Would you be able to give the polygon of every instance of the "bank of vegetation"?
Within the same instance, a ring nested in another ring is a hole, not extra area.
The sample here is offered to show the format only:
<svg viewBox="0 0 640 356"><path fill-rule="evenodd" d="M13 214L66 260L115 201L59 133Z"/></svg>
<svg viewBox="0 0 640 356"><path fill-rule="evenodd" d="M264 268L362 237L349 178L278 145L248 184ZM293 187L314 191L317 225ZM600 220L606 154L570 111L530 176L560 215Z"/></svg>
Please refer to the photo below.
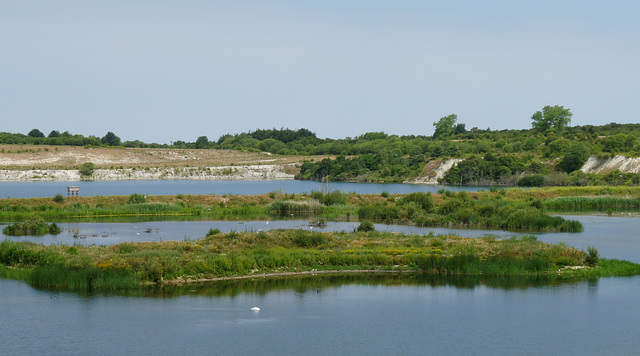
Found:
<svg viewBox="0 0 640 356"><path fill-rule="evenodd" d="M122 142L112 131L102 137L75 135L68 132L51 131L48 136L36 129L26 134L0 133L0 144L62 145L169 148L238 150L285 155L333 155L335 159L326 158L318 162L307 162L302 164L296 178L304 180L403 182L422 175L424 166L430 161L453 158L465 159L448 172L442 180L442 184L457 185L549 186L640 185L640 175L617 171L599 174L585 173L579 170L591 155L604 160L620 154L629 157L640 157L640 124L620 124L569 126L572 116L570 110L558 105L545 107L531 116L532 128L521 130L496 130L477 128L467 129L454 113L434 122L435 132L431 135L394 135L381 132L368 132L359 136L339 139L319 138L308 129L260 129L244 133L224 135L213 141L206 136L200 136L193 142L175 141L170 145L148 144L138 140Z"/></svg>
<svg viewBox="0 0 640 356"><path fill-rule="evenodd" d="M570 247L539 242L532 236L498 240L490 236L474 239L450 235L426 236L371 232L341 232L323 233L300 230L277 230L254 232L235 232L223 233L212 229L203 239L191 241L132 242L109 246L74 246L60 245L44 246L27 242L3 241L0 245L0 276L25 280L39 286L85 289L104 289L135 288L145 284L161 285L247 276L261 276L274 273L345 271L406 271L446 275L521 276L543 275L556 277L631 275L640 273L640 265L623 261L599 259L597 250L589 248L587 252Z"/></svg>
<svg viewBox="0 0 640 356"><path fill-rule="evenodd" d="M559 211L563 206L545 202L544 190L537 191L494 189L490 191L468 192L462 191L455 193L444 189L437 194L419 192L401 195L391 195L387 193L364 195L337 191L325 194L316 191L309 194L281 194L274 192L259 196L207 195L146 196L135 193L129 196L95 197L0 199L0 219L7 221L22 221L37 218L53 221L85 219L124 218L132 217L173 219L184 217L203 220L262 220L288 218L307 218L311 220L352 221L369 221L433 227L463 227L538 232L582 232L582 226L579 222L549 215L547 210ZM581 189L575 189L574 194L579 193ZM574 211L576 207L572 205L569 210ZM616 198L623 202L627 198ZM606 209L617 209L608 205Z"/></svg>
<svg viewBox="0 0 640 356"><path fill-rule="evenodd" d="M27 219L26 221L13 224L9 225L2 230L3 234L11 236L38 235L53 234L59 234L62 230L54 223L50 224L44 221L43 217L34 217L36 218Z"/></svg>

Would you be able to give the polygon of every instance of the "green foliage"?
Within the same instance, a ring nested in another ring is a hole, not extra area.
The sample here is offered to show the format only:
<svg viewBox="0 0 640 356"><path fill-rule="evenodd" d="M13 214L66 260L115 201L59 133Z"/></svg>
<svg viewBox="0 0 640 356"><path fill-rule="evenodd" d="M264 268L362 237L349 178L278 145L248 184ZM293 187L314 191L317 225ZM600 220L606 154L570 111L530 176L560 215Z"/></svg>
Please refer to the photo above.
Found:
<svg viewBox="0 0 640 356"><path fill-rule="evenodd" d="M532 116L532 127L537 130L543 132L553 127L557 132L561 131L570 124L572 115L569 109L564 109L564 107L556 105L552 106L547 105L540 111L535 112Z"/></svg>
<svg viewBox="0 0 640 356"><path fill-rule="evenodd" d="M110 130L106 135L101 138L101 143L105 145L112 146L119 146L121 143L121 139L112 132Z"/></svg>
<svg viewBox="0 0 640 356"><path fill-rule="evenodd" d="M358 225L357 230L359 232L370 232L375 231L375 227L373 223L371 221L365 220L367 221L363 221Z"/></svg>
<svg viewBox="0 0 640 356"><path fill-rule="evenodd" d="M523 177L519 180L518 181L517 185L520 186L541 186L543 185L545 180L545 176L541 174L534 174L530 175L527 175Z"/></svg>
<svg viewBox="0 0 640 356"><path fill-rule="evenodd" d="M131 204L139 204L146 203L146 197L147 196L135 193L134 193L129 196L128 201Z"/></svg>
<svg viewBox="0 0 640 356"><path fill-rule="evenodd" d="M587 255L585 259L585 264L589 266L593 267L597 265L599 261L599 253L595 247L591 246L589 246L587 250Z"/></svg>
<svg viewBox="0 0 640 356"><path fill-rule="evenodd" d="M91 162L88 162L84 163L80 166L79 171L82 176L90 176L94 173L95 167L95 165Z"/></svg>
<svg viewBox="0 0 640 356"><path fill-rule="evenodd" d="M61 194L56 194L53 198L52 200L57 203L63 203L65 200L64 196Z"/></svg>
<svg viewBox="0 0 640 356"><path fill-rule="evenodd" d="M41 218L37 217L32 219L27 220L23 223L16 223L8 226L3 229L3 233L6 235L16 236L31 235L60 234L61 230L55 223L48 224Z"/></svg>
<svg viewBox="0 0 640 356"><path fill-rule="evenodd" d="M284 217L295 216L307 216L320 211L320 207L309 202L289 201L277 201L272 203L267 207L269 214L276 216Z"/></svg>
<svg viewBox="0 0 640 356"><path fill-rule="evenodd" d="M626 198L607 196L596 196L594 197L560 197L546 200L544 203L545 207L549 210L558 212L567 211L573 212L580 211L606 211L607 209L626 210L634 209L632 210L640 209L640 198Z"/></svg>
<svg viewBox="0 0 640 356"><path fill-rule="evenodd" d="M445 139L453 135L456 130L456 126L457 116L456 114L452 114L441 118L438 122L434 122L433 125L435 129L433 136L433 138L438 139ZM461 128L464 130L464 127Z"/></svg>
<svg viewBox="0 0 640 356"><path fill-rule="evenodd" d="M411 202L416 203L423 211L427 213L431 213L434 209L434 201L430 193L415 192L403 196L398 200L397 205L401 206L406 205Z"/></svg>
<svg viewBox="0 0 640 356"><path fill-rule="evenodd" d="M161 285L171 279L193 279L256 275L273 272L308 271L313 269L336 270L348 269L421 271L438 274L491 275L544 275L555 276L558 267L571 266L584 266L589 259L587 252L561 245L553 245L537 241L534 236L499 240L491 237L470 239L449 235L436 236L432 234L425 236L393 234L370 231L364 240L361 233L314 233L303 230L273 230L254 233L233 232L219 238L190 241L167 241L150 244L133 242L112 246L71 246L57 245L43 246L26 242L0 241L0 276L23 279L35 285L93 290L103 290L121 288L136 288L143 284L153 283ZM562 276L640 275L640 265L623 261L601 260L597 268L565 268Z"/></svg>
<svg viewBox="0 0 640 356"><path fill-rule="evenodd" d="M348 195L345 193L341 191L335 191L324 195L322 199L322 203L327 206L336 205L344 205L348 204Z"/></svg>
<svg viewBox="0 0 640 356"><path fill-rule="evenodd" d="M28 134L29 137L37 138L41 138L46 136L41 132L41 131L37 129L32 129Z"/></svg>
<svg viewBox="0 0 640 356"><path fill-rule="evenodd" d="M216 229L211 228L206 234L206 237L214 236L222 233L220 229L218 228L214 228Z"/></svg>
<svg viewBox="0 0 640 356"><path fill-rule="evenodd" d="M209 138L208 140L207 136L199 136L196 141L195 144L195 148L200 149L207 148L209 144Z"/></svg>
<svg viewBox="0 0 640 356"><path fill-rule="evenodd" d="M581 168L584 163L586 162L589 157L590 152L586 145L582 142L572 142L566 150L564 156L559 164L560 168L565 172L570 173Z"/></svg>

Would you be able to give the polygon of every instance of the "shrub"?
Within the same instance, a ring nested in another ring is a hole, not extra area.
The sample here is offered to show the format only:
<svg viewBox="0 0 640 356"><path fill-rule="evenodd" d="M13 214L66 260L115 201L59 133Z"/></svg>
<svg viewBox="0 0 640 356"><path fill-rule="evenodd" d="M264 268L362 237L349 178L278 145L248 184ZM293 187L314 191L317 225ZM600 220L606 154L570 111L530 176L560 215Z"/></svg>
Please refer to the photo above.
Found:
<svg viewBox="0 0 640 356"><path fill-rule="evenodd" d="M95 165L91 162L86 162L81 165L79 169L81 176L91 176L93 173L95 169Z"/></svg>
<svg viewBox="0 0 640 356"><path fill-rule="evenodd" d="M54 223L48 224L41 218L37 217L26 221L23 223L17 223L6 227L2 230L4 234L13 236L34 235L59 234L62 230Z"/></svg>
<svg viewBox="0 0 640 356"><path fill-rule="evenodd" d="M593 267L597 265L599 261L599 253L595 247L591 246L589 246L587 250L587 255L585 258L585 264L589 266Z"/></svg>
<svg viewBox="0 0 640 356"><path fill-rule="evenodd" d="M430 193L415 192L404 196L398 200L397 205L403 205L407 204L411 202L417 203L421 208L428 213L432 212L434 208L434 202L432 197Z"/></svg>
<svg viewBox="0 0 640 356"><path fill-rule="evenodd" d="M206 233L206 237L207 237L219 234L221 233L221 230L218 228L214 228L216 229L211 229Z"/></svg>
<svg viewBox="0 0 640 356"><path fill-rule="evenodd" d="M146 201L146 196L140 194L134 193L129 196L129 203L134 204L145 203Z"/></svg>
<svg viewBox="0 0 640 356"><path fill-rule="evenodd" d="M348 197L346 193L340 191L336 191L328 194L325 194L322 199L322 203L328 206L340 204L345 205L348 203Z"/></svg>
<svg viewBox="0 0 640 356"><path fill-rule="evenodd" d="M59 194L57 194L53 197L53 201L57 203L63 203L65 199L63 195Z"/></svg>
<svg viewBox="0 0 640 356"><path fill-rule="evenodd" d="M375 227L373 223L370 221L364 221L360 223L357 229L358 232L368 232L375 231Z"/></svg>
<svg viewBox="0 0 640 356"><path fill-rule="evenodd" d="M541 186L544 184L545 176L541 174L533 174L531 175L527 175L518 180L517 185L520 186Z"/></svg>

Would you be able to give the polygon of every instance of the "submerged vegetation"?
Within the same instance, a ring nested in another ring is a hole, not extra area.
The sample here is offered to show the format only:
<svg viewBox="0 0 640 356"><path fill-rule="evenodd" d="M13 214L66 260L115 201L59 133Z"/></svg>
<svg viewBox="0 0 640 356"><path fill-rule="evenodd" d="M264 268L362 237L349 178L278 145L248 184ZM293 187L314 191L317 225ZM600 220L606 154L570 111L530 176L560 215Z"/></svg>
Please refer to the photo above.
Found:
<svg viewBox="0 0 640 356"><path fill-rule="evenodd" d="M1 231L6 235L14 236L33 235L58 234L62 231L55 223L48 224L41 218L37 217L27 220L22 223L16 223L6 227Z"/></svg>
<svg viewBox="0 0 640 356"><path fill-rule="evenodd" d="M582 276L632 275L640 273L640 265L622 261L598 259L596 250L587 252L570 247L539 242L533 235L500 240L490 236L474 239L448 235L409 235L377 232L323 233L300 230L281 230L223 233L213 230L205 238L192 241L132 242L109 246L72 246L60 245L44 246L27 242L14 242L6 240L0 244L0 276L25 280L35 285L87 289L105 289L134 288L146 284L172 284L235 277L316 271L404 271L450 275L474 275L497 276L522 275L544 275L559 278Z"/></svg>

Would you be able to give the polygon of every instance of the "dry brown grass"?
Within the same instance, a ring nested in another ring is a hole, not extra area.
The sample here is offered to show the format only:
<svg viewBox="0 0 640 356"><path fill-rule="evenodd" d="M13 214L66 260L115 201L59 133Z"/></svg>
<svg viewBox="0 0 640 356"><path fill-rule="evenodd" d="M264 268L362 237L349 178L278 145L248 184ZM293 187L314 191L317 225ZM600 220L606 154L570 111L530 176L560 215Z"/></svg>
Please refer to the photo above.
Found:
<svg viewBox="0 0 640 356"><path fill-rule="evenodd" d="M228 150L198 149L162 149L140 148L89 148L66 146L36 146L14 145L0 145L0 169L74 169L86 162L93 162L97 168L107 169L112 168L198 167L209 167L233 165L260 165L265 164L286 165L300 163L305 160L316 161L326 158L323 156L286 156L272 155L265 153Z"/></svg>

